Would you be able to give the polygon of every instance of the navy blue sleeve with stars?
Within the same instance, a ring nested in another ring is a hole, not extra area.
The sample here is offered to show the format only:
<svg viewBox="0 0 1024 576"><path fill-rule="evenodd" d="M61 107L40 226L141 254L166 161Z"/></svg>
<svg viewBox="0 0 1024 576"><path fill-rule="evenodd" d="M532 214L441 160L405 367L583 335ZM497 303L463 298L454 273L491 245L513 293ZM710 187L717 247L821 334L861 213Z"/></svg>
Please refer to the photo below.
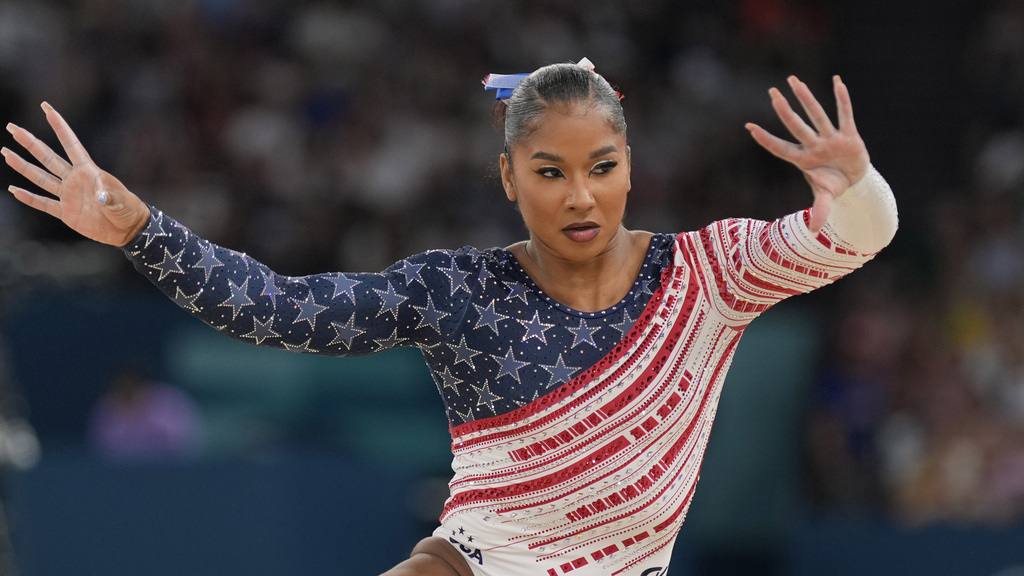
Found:
<svg viewBox="0 0 1024 576"><path fill-rule="evenodd" d="M420 347L444 402L451 426L503 414L534 401L568 381L607 354L630 329L660 283L661 272L671 261L674 235L655 235L633 288L622 300L606 310L591 312L573 310L554 301L536 286L506 248L427 251L400 261L380 273L339 273L294 277L280 276L245 254L219 247L197 236L155 209L147 228L124 249L136 268L184 309L228 335L245 342L303 352L347 356L367 354L402 346Z"/></svg>
<svg viewBox="0 0 1024 576"><path fill-rule="evenodd" d="M246 342L302 352L350 356L367 354L403 346L434 346L448 339L459 323L470 298L469 276L475 274L479 256L469 249L458 251L431 251L408 258L379 273L323 274L300 277L281 276L247 255L211 244L153 207L152 216L146 228L124 249L135 267L181 307L229 336Z"/></svg>

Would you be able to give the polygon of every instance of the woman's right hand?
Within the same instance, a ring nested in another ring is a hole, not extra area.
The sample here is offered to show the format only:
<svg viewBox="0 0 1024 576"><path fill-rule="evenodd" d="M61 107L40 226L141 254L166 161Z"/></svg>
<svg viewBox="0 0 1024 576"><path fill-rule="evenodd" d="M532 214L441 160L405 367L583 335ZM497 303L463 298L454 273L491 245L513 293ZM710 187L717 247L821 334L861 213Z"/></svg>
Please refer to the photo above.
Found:
<svg viewBox="0 0 1024 576"><path fill-rule="evenodd" d="M53 198L33 193L16 186L8 187L16 199L25 204L59 219L72 229L90 239L113 246L124 246L137 236L148 223L151 214L148 206L128 190L118 179L97 167L64 119L49 104L43 103L42 107L69 160L70 164L28 131L9 123L6 128L14 137L46 170L31 163L4 146L2 153L8 165L54 197Z"/></svg>

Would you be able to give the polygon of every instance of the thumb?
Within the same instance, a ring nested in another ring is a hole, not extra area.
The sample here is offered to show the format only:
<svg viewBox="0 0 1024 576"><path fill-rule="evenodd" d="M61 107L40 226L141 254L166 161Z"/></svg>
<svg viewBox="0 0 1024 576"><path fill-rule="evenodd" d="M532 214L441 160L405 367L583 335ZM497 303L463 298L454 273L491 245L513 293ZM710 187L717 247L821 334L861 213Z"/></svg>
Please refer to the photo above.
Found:
<svg viewBox="0 0 1024 576"><path fill-rule="evenodd" d="M826 192L819 192L815 194L815 199L811 211L810 220L808 224L808 228L812 235L817 236L826 223L832 207L833 196Z"/></svg>
<svg viewBox="0 0 1024 576"><path fill-rule="evenodd" d="M117 198L115 194L104 186L101 175L97 174L94 181L94 186L96 201L106 209L115 211L123 209L124 205L122 200Z"/></svg>
<svg viewBox="0 0 1024 576"><path fill-rule="evenodd" d="M124 239L119 245L124 245L141 232L149 221L151 214L150 209L133 194L116 178L111 175L101 171L94 179L94 196L97 203L101 205L101 211L108 221L124 233Z"/></svg>

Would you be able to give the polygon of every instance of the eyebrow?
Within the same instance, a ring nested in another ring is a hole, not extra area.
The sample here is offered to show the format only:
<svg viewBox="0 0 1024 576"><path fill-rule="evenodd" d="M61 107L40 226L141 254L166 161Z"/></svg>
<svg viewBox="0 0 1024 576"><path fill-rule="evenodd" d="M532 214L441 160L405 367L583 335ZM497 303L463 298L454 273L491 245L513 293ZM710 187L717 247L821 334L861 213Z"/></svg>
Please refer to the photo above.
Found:
<svg viewBox="0 0 1024 576"><path fill-rule="evenodd" d="M618 152L617 147L613 145L610 145L594 151L590 154L589 158L592 159L614 152Z"/></svg>
<svg viewBox="0 0 1024 576"><path fill-rule="evenodd" d="M542 151L538 151L531 156L531 160L536 159L546 160L554 162L564 162L563 158L557 155ZM609 145L589 153L589 158L593 159L610 153L617 152L618 148L614 145Z"/></svg>

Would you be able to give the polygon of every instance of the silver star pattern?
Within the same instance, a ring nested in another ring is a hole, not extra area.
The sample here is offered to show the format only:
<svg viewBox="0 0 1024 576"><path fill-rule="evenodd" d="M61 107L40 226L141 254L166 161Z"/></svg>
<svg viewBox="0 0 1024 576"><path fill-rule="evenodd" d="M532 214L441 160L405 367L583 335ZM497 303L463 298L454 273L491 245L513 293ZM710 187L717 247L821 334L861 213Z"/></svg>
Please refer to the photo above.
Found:
<svg viewBox="0 0 1024 576"><path fill-rule="evenodd" d="M293 323L306 322L312 331L316 329L316 316L329 308L316 303L312 291L310 291L304 300L294 300L295 305L299 308L299 313Z"/></svg>
<svg viewBox="0 0 1024 576"><path fill-rule="evenodd" d="M440 384L443 389L449 389L457 393L459 389L459 385L463 382L452 374L446 365L444 371L438 375L441 380Z"/></svg>
<svg viewBox="0 0 1024 576"><path fill-rule="evenodd" d="M522 342L526 342L533 337L539 340L544 344L548 344L544 333L547 330L555 327L555 324L550 324L542 322L539 318L539 313L535 311L532 319L528 321L518 319L517 321L522 324L526 331L522 338Z"/></svg>
<svg viewBox="0 0 1024 576"><path fill-rule="evenodd" d="M248 277L241 286L235 284L232 280L228 279L228 284L230 288L230 295L227 299L220 303L221 306L230 306L232 309L232 321L234 321L243 307L255 305L247 294L248 286Z"/></svg>
<svg viewBox="0 0 1024 576"><path fill-rule="evenodd" d="M339 343L344 344L347 350L352 350L353 340L367 331L355 327L354 322L356 315L353 313L349 318L348 322L343 324L336 322L331 322L332 327L335 329L336 335L334 339L327 345L329 347Z"/></svg>
<svg viewBox="0 0 1024 576"><path fill-rule="evenodd" d="M209 243L204 241L201 245L201 258L191 267L204 270L204 282L208 283L213 272L213 269L224 265L215 255L215 248Z"/></svg>
<svg viewBox="0 0 1024 576"><path fill-rule="evenodd" d="M393 319L397 321L398 316L399 306L409 298L396 292L393 284L388 280L386 292L376 289L372 289L381 298L381 307L376 316L379 317L386 314L392 315Z"/></svg>
<svg viewBox="0 0 1024 576"><path fill-rule="evenodd" d="M276 311L276 300L277 296L285 295L284 291L277 287L275 280L277 275L270 271L269 277L262 268L258 270L263 280L263 287L260 294L261 297L268 297L272 308Z"/></svg>
<svg viewBox="0 0 1024 576"><path fill-rule="evenodd" d="M420 327L428 326L434 329L438 335L444 335L439 323L444 319L448 317L450 313L440 311L434 306L434 302L429 293L427 294L427 307L412 305L412 308L418 311L421 318L418 325L414 328L418 330Z"/></svg>
<svg viewBox="0 0 1024 576"><path fill-rule="evenodd" d="M316 353L319 351L309 347L313 339L310 338L301 344L297 345L292 345L285 341L283 344L286 350L295 352L304 353Z"/></svg>
<svg viewBox="0 0 1024 576"><path fill-rule="evenodd" d="M405 277L406 286L410 286L414 283L420 284L423 288L427 288L427 286L420 274L422 269L426 265L422 263L418 264L414 264L408 260L405 260L401 269L399 270Z"/></svg>
<svg viewBox="0 0 1024 576"><path fill-rule="evenodd" d="M446 268L439 268L439 270L447 276L450 281L450 293L453 295L460 290L466 290L466 279L470 276L470 272L464 272L459 269L454 259L452 259L451 266Z"/></svg>
<svg viewBox="0 0 1024 576"><path fill-rule="evenodd" d="M510 290L506 298L510 302L513 298L520 299L524 305L528 305L527 295L529 292L529 288L527 285L520 283L510 285Z"/></svg>
<svg viewBox="0 0 1024 576"><path fill-rule="evenodd" d="M517 380L519 379L519 370L524 367L529 365L529 363L515 360L513 348L510 347L508 351L504 357L500 356L492 356L500 364L500 372L495 378L500 378L506 374Z"/></svg>
<svg viewBox="0 0 1024 576"><path fill-rule="evenodd" d="M186 295L179 287L175 287L176 291L173 300L178 306L187 311L192 312L199 312L200 310L198 306L196 306L196 301L203 292L201 289L191 296Z"/></svg>
<svg viewBox="0 0 1024 576"><path fill-rule="evenodd" d="M507 320L509 317L495 311L495 301L490 301L487 307L481 307L474 303L473 305L480 316L473 330L477 330L484 326L490 327L497 336L499 332L497 322Z"/></svg>
<svg viewBox="0 0 1024 576"><path fill-rule="evenodd" d="M166 246L164 247L164 258L162 262L151 265L151 268L161 271L157 280L160 283L168 274L183 274L183 271L179 264L179 260L182 255L184 250L173 256Z"/></svg>
<svg viewBox="0 0 1024 576"><path fill-rule="evenodd" d="M452 425L503 414L534 401L556 389L609 352L642 313L648 294L657 287L663 267L672 262L673 235L657 235L641 273L637 289L619 309L592 313L583 319L548 299L510 261L511 255L502 249L480 252L469 248L458 251L430 251L405 259L381 274L325 274L294 278L279 276L249 256L212 245L155 210L145 231L123 250L145 274L179 306L235 338L255 344L308 353L363 354L415 343L422 349L444 399Z"/></svg>
<svg viewBox="0 0 1024 576"><path fill-rule="evenodd" d="M487 287L487 282L490 280L497 280L497 277L485 266L480 266L480 271L477 277L479 283L485 290Z"/></svg>
<svg viewBox="0 0 1024 576"><path fill-rule="evenodd" d="M343 294L352 302L355 303L356 297L354 289L362 281L352 278L350 278L344 274L339 273L323 277L323 279L334 285L334 292L332 296L332 300Z"/></svg>
<svg viewBox="0 0 1024 576"><path fill-rule="evenodd" d="M553 381L557 383L567 382L571 380L577 369L565 365L563 357L560 353L555 366L541 365L541 367L550 373Z"/></svg>
<svg viewBox="0 0 1024 576"><path fill-rule="evenodd" d="M582 343L586 343L596 348L597 344L594 341L594 334L602 327L598 326L591 327L587 325L584 319L580 318L578 326L566 328L574 335L574 339L570 348L574 348Z"/></svg>
<svg viewBox="0 0 1024 576"><path fill-rule="evenodd" d="M264 339L271 338L279 338L280 334L272 330L272 326L274 317L272 316L267 319L266 322L262 322L253 315L253 329L250 333L242 335L243 337L255 339L257 345L261 344Z"/></svg>
<svg viewBox="0 0 1024 576"><path fill-rule="evenodd" d="M640 286L641 290L640 291L640 295L644 297L649 297L653 295L653 290L652 290L648 281L641 281Z"/></svg>
<svg viewBox="0 0 1024 576"><path fill-rule="evenodd" d="M468 422L474 420L472 410L468 409L464 412L462 412L453 407L452 406L450 413L454 413L459 417L462 422Z"/></svg>
<svg viewBox="0 0 1024 576"><path fill-rule="evenodd" d="M499 401L503 398L490 390L490 382L486 380L481 388L474 385L470 385L478 394L477 406L487 406L492 412L495 411L494 403Z"/></svg>
<svg viewBox="0 0 1024 576"><path fill-rule="evenodd" d="M453 346L449 344L448 345L455 353L455 359L452 365L456 365L460 363L466 363L471 370L475 371L476 367L472 359L482 353L469 347L467 343L465 334L462 334L460 344Z"/></svg>
<svg viewBox="0 0 1024 576"><path fill-rule="evenodd" d="M630 330L635 322L635 320L630 317L629 311L624 308L622 314L624 319L620 322L615 324L608 324L607 326L619 332L619 339L624 338L625 336Z"/></svg>
<svg viewBox="0 0 1024 576"><path fill-rule="evenodd" d="M398 337L396 327L388 337L380 339L374 339L374 342L377 346L376 350L388 350L396 348L400 344L409 339L402 337Z"/></svg>
<svg viewBox="0 0 1024 576"><path fill-rule="evenodd" d="M150 223L139 235L140 238L144 238L145 240L142 250L148 249L151 243L158 237L167 237L168 235L163 228L164 215L161 211L156 214L152 215Z"/></svg>

